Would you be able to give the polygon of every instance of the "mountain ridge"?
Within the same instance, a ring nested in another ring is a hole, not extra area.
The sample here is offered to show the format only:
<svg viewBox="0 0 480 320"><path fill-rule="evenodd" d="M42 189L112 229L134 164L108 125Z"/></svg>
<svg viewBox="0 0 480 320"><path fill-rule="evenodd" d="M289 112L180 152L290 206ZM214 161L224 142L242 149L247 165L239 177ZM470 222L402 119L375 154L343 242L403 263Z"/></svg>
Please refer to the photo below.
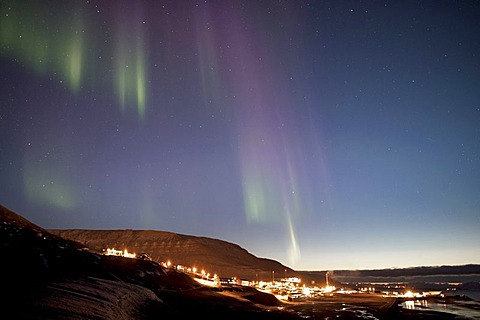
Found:
<svg viewBox="0 0 480 320"><path fill-rule="evenodd" d="M100 230L84 229L50 229L52 233L68 239L74 240L98 250L110 246L119 249L125 248L138 253L146 253L154 260L158 262L170 261L175 264L200 268L204 268L208 272L217 274L221 277L236 277L251 280L269 280L276 278L290 277L294 276L302 279L304 283L315 283L323 285L325 281L325 275L327 271L332 282L347 282L371 279L376 280L381 279L386 281L417 280L421 278L437 276L438 282L448 276L455 280L471 281L473 277L464 277L464 275L480 275L480 264L429 266L422 266L403 268L366 269L352 270L295 270L272 259L257 257L241 246L224 240L209 237L180 234L167 231L155 230L127 229ZM475 276L474 281L479 277Z"/></svg>
<svg viewBox="0 0 480 320"><path fill-rule="evenodd" d="M257 257L237 244L222 240L203 236L194 236L158 230L142 230L126 229L104 230L74 229L50 229L49 232L64 238L77 241L96 250L109 247L119 249L126 249L137 254L145 253L155 261L160 262L172 261L171 263L188 267L204 268L208 272L223 277L231 277L244 278L250 280L270 280L274 277L295 276L299 277L300 273L281 263L272 259ZM313 277L309 276L308 281L321 280L324 276L316 275Z"/></svg>

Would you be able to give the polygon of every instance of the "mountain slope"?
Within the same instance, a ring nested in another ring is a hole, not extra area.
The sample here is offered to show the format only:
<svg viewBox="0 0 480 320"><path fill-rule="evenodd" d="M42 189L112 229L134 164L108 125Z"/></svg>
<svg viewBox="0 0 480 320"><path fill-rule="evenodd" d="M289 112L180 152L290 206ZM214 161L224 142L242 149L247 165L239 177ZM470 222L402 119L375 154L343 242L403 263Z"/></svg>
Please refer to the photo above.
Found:
<svg viewBox="0 0 480 320"><path fill-rule="evenodd" d="M273 276L282 277L286 274L290 276L301 276L298 272L273 260L262 258L258 258L239 246L228 242L216 239L178 234L163 231L141 230L84 230L72 229L70 230L48 230L53 233L64 238L74 240L97 250L104 248L128 249L129 252L146 253L156 262L165 262L170 261L175 264L203 269L212 274L216 274L221 277L234 277L252 280L271 280ZM315 275L320 281L324 277Z"/></svg>

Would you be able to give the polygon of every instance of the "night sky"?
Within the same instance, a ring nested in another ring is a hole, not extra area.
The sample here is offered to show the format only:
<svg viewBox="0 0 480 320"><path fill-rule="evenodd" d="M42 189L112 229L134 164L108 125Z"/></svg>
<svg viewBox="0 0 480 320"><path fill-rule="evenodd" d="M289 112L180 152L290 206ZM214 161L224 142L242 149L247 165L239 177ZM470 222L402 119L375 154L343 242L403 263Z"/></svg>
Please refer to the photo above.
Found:
<svg viewBox="0 0 480 320"><path fill-rule="evenodd" d="M480 1L47 1L2 1L0 5L0 203L45 228L148 229L215 238L238 244L256 256L275 259L297 270L359 269L480 263Z"/></svg>

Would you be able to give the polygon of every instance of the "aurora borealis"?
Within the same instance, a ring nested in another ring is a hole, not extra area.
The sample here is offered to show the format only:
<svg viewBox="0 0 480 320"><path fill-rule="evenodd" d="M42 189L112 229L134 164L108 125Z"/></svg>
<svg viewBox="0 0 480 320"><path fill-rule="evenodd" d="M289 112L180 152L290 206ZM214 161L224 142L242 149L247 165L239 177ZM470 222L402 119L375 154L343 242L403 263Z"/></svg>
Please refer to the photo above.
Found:
<svg viewBox="0 0 480 320"><path fill-rule="evenodd" d="M131 229L153 229L216 238L236 243L258 256L275 259L295 269L311 270L396 267L426 265L480 263L480 22L480 4L475 1L238 1L3 1L0 7L0 162L0 202L44 228Z"/></svg>

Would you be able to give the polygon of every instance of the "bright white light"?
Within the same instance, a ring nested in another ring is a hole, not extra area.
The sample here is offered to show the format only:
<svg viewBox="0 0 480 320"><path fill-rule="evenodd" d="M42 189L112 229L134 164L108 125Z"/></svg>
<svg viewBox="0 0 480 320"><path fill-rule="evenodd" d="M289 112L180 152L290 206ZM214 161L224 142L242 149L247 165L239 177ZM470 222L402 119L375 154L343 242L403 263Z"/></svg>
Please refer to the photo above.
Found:
<svg viewBox="0 0 480 320"><path fill-rule="evenodd" d="M308 296L312 295L311 294L311 290L307 287L304 287L303 290L303 295Z"/></svg>

